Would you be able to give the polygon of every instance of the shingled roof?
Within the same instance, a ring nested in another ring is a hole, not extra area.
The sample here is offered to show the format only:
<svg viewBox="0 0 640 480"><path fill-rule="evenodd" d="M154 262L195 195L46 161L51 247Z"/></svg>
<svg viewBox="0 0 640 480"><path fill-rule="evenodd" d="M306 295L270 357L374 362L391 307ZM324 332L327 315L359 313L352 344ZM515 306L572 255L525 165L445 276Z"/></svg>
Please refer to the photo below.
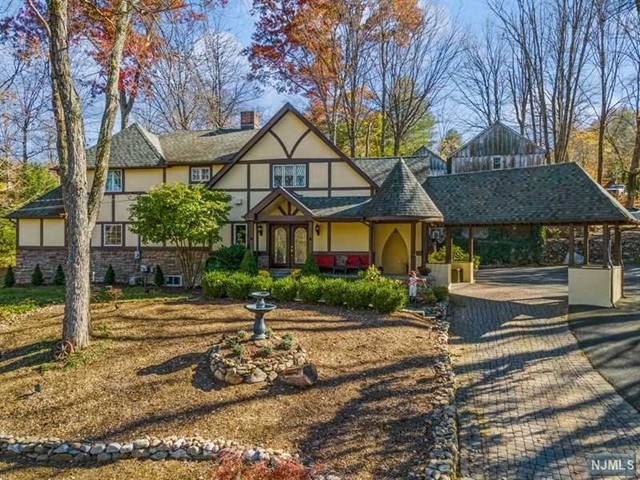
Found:
<svg viewBox="0 0 640 480"><path fill-rule="evenodd" d="M398 162L400 157L378 157L376 158L358 158L354 159L355 163L379 186L384 182L391 171ZM437 170L433 169L429 158L425 157L404 157L405 162L420 184L424 182L430 175L446 174L446 163L440 159L441 167Z"/></svg>
<svg viewBox="0 0 640 480"><path fill-rule="evenodd" d="M109 164L111 168L124 168L159 167L165 165L209 163L226 163L256 134L256 130L221 129L215 130L189 131L183 130L157 135L150 133L139 124L135 123L113 135L112 140L110 160ZM95 165L96 146L87 149L87 161L90 169Z"/></svg>
<svg viewBox="0 0 640 480"><path fill-rule="evenodd" d="M61 218L65 212L62 199L62 187L57 187L38 198L26 204L21 208L10 213L5 217L10 219L29 218Z"/></svg>
<svg viewBox="0 0 640 480"><path fill-rule="evenodd" d="M417 219L442 222L442 214L436 205L428 196L403 159L399 159L382 184L376 194L364 209L365 217L372 220L397 219Z"/></svg>
<svg viewBox="0 0 640 480"><path fill-rule="evenodd" d="M307 197L297 196L297 198L306 208L312 212L315 218L321 218L360 219L364 217L364 211L367 204L371 201L371 197L357 196L333 197Z"/></svg>
<svg viewBox="0 0 640 480"><path fill-rule="evenodd" d="M599 185L576 163L559 164L467 173L428 178L424 184L424 188L443 214L446 225L537 224L604 223L636 223L636 219L616 200Z"/></svg>

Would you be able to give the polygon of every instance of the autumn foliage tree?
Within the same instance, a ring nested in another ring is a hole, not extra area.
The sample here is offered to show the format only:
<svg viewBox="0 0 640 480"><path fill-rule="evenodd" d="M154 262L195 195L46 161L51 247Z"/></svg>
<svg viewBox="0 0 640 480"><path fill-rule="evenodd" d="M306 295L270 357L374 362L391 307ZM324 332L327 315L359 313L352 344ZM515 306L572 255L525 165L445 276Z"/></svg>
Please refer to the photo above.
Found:
<svg viewBox="0 0 640 480"><path fill-rule="evenodd" d="M145 38L149 41L149 33L161 14L186 15L187 4L181 0L105 0L94 2L85 2L81 0L49 0L45 3L37 0L27 0L25 4L13 18L3 23L3 30L16 39L23 38L24 49L17 54L28 55L31 47L45 44L48 50L53 110L57 134L57 153L66 219L67 258L66 263L66 294L62 339L73 344L75 348L82 348L89 344L90 318L90 240L104 193L111 146L111 137L116 118L121 90L124 86L128 52L136 51L136 39ZM93 179L90 185L87 180L86 141L81 99L76 88L74 76L74 58L69 51L76 45L81 45L101 66L104 78L101 90L104 95L104 107L98 135Z"/></svg>

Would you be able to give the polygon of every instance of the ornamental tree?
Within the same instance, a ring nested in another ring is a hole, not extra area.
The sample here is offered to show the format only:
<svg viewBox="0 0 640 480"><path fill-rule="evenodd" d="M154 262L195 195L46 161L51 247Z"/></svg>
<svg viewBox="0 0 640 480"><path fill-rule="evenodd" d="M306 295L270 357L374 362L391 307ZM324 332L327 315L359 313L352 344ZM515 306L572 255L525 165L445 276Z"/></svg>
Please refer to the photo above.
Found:
<svg viewBox="0 0 640 480"><path fill-rule="evenodd" d="M225 192L208 190L203 186L189 186L177 183L160 185L148 191L146 195L138 196L130 207L131 230L139 235L143 243L166 243L176 247L183 275L184 286L189 289L194 287L203 269L205 260L208 255L211 245L221 240L220 231L228 219L230 197Z"/></svg>

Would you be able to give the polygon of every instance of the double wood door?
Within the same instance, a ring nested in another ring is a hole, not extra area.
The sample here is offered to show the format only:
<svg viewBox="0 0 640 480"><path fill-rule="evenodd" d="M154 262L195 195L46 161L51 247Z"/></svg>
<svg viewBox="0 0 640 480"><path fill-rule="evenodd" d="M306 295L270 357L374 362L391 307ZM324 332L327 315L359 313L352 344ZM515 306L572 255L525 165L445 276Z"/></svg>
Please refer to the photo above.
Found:
<svg viewBox="0 0 640 480"><path fill-rule="evenodd" d="M308 254L308 230L307 225L299 224L275 224L270 226L270 246L271 266L275 268L300 268L304 263Z"/></svg>

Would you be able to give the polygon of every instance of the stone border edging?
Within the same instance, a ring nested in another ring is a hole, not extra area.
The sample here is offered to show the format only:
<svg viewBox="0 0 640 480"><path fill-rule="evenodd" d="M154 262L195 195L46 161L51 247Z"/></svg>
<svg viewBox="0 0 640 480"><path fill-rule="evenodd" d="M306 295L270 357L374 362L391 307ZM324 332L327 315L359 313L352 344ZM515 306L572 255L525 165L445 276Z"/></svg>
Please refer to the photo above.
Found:
<svg viewBox="0 0 640 480"><path fill-rule="evenodd" d="M449 336L448 301L437 308L436 314L435 327L442 345L444 345L444 358L436 363L435 368L441 381L441 385L444 390L438 406L428 416L426 428L426 435L430 442L429 450L426 457L426 466L423 471L415 472L414 478L419 478L439 480L450 480L456 478L457 473L459 448L457 426L457 411L455 403L455 377L449 351Z"/></svg>
<svg viewBox="0 0 640 480"><path fill-rule="evenodd" d="M235 441L221 439L206 440L198 436L192 437L173 437L161 438L146 436L126 443L114 442L67 441L57 438L21 437L0 433L0 457L5 457L41 463L63 463L84 464L93 462L100 463L113 462L126 459L172 460L213 461L225 454L238 454L247 462L266 462L273 465L286 460L305 464L298 454L291 454L280 450L244 446ZM313 477L314 480L340 480L340 477L330 474L318 474Z"/></svg>

